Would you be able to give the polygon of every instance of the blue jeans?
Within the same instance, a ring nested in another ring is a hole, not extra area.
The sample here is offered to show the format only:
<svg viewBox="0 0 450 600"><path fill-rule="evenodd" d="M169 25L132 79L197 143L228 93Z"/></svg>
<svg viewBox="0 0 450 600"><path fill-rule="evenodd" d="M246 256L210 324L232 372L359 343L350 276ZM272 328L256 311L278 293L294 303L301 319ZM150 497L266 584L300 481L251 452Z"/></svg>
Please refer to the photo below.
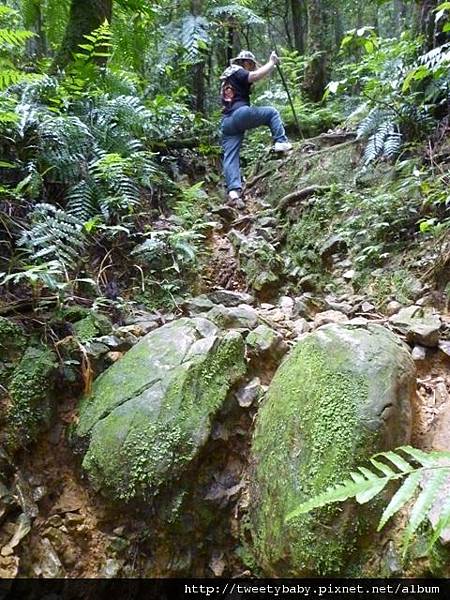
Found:
<svg viewBox="0 0 450 600"><path fill-rule="evenodd" d="M242 106L234 111L232 114L223 118L221 127L222 137L222 145L224 154L223 161L223 169L226 183L227 191L242 189L242 182L240 170L240 150L244 137L245 131L265 125L270 127L274 142L283 142L287 141L285 130L279 113L274 107L258 107Z"/></svg>

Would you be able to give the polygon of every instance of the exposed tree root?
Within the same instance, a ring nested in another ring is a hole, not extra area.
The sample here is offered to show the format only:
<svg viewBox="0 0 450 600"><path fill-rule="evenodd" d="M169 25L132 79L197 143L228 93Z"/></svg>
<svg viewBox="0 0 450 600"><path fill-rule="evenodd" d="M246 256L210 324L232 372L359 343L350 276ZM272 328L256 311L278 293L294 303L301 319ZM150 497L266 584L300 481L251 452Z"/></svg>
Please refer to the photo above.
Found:
<svg viewBox="0 0 450 600"><path fill-rule="evenodd" d="M297 190L283 197L280 201L278 205L279 210L283 211L289 206L297 201L302 200L314 194L327 192L331 189L331 185L312 185L307 187L300 190Z"/></svg>
<svg viewBox="0 0 450 600"><path fill-rule="evenodd" d="M323 133L317 136L304 140L303 144L313 143L318 142L323 142L330 143L332 147L335 145L339 145L348 141L352 141L356 139L356 132L339 132L337 133Z"/></svg>

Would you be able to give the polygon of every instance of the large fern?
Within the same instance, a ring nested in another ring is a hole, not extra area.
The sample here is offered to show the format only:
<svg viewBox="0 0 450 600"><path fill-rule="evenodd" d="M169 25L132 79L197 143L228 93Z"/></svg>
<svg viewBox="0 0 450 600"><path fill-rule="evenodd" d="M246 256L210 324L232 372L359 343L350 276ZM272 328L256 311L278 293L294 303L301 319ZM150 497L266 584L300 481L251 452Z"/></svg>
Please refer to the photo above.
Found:
<svg viewBox="0 0 450 600"><path fill-rule="evenodd" d="M181 20L180 38L181 44L186 52L186 58L188 62L194 64L202 60L204 50L208 47L210 42L209 23L204 17L192 15L189 15Z"/></svg>
<svg viewBox="0 0 450 600"><path fill-rule="evenodd" d="M18 12L7 6L0 6L0 90L3 90L24 80L31 77L17 66L17 59L23 51L27 42L35 35L31 32L17 26L18 18Z"/></svg>
<svg viewBox="0 0 450 600"><path fill-rule="evenodd" d="M56 174L59 181L67 182L83 176L87 157L90 153L93 145L93 137L88 127L80 118L70 115L50 116L42 118L37 125L37 133L39 137L40 151L40 159L44 166L50 168L49 175L53 180Z"/></svg>
<svg viewBox="0 0 450 600"><path fill-rule="evenodd" d="M402 135L399 129L396 115L391 111L378 108L374 108L360 124L357 131L357 135L358 139L368 139L364 154L364 164L367 165L375 160L384 156L388 158L393 158L398 155L402 144Z"/></svg>
<svg viewBox="0 0 450 600"><path fill-rule="evenodd" d="M82 223L77 218L50 204L43 203L36 205L32 217L32 225L21 237L18 244L25 247L30 253L31 259L34 264L39 264L49 261L55 261L60 264L65 273L75 268L79 262L84 250L86 241Z"/></svg>
<svg viewBox="0 0 450 600"><path fill-rule="evenodd" d="M189 64L195 64L204 60L204 52L209 46L211 42L210 27L210 22L204 17L190 14L180 19L171 22L164 27L164 39L161 45L161 65L167 65L172 61L174 55L182 55L185 62Z"/></svg>
<svg viewBox="0 0 450 600"><path fill-rule="evenodd" d="M240 21L246 25L265 25L266 21L249 8L240 4L235 3L227 5L216 7L211 10L210 13L213 17L216 17L229 19L230 17L234 20Z"/></svg>
<svg viewBox="0 0 450 600"><path fill-rule="evenodd" d="M416 495L420 487L422 488L414 502L404 534L404 556L414 534L433 509L439 516L433 523L434 532L430 545L434 544L441 535L450 525L450 497L446 497L443 502L438 497L440 491L450 480L450 452L436 451L426 453L410 446L403 446L394 451L378 453L370 459L370 468L362 467L350 473L348 478L341 483L331 486L322 493L304 502L287 516L287 521L295 519L302 514L333 503L343 502L354 497L359 504L367 503L386 488L392 482L405 479L382 514L377 531L382 529L390 519Z"/></svg>

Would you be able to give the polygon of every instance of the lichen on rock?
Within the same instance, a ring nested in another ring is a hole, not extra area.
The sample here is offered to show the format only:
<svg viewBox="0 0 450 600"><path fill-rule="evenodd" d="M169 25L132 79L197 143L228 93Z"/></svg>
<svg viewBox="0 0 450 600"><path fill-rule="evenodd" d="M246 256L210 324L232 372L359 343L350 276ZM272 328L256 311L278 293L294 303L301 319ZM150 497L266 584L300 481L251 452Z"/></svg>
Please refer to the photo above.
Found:
<svg viewBox="0 0 450 600"><path fill-rule="evenodd" d="M376 451L390 449L409 441L411 424L411 400L415 392L415 368L408 352L395 335L380 326L362 328L346 325L327 325L301 340L278 370L269 389L268 397L259 414L253 444L254 467L250 516L253 554L264 573L273 576L295 576L342 574L362 532L373 526L374 518L367 508L357 509L354 503L347 502L343 508L335 505L306 514L294 521L286 522L286 516L303 501L323 491L331 484L341 481L352 470Z"/></svg>

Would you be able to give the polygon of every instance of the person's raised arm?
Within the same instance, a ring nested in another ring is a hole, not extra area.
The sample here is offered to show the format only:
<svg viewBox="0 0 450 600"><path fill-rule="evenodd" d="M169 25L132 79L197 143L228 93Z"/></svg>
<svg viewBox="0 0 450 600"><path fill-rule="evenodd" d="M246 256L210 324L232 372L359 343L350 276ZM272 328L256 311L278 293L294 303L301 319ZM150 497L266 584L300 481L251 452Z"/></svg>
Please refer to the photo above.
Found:
<svg viewBox="0 0 450 600"><path fill-rule="evenodd" d="M250 71L248 80L250 84L258 81L262 79L271 73L274 69L277 64L279 64L280 60L276 53L272 52L268 62L255 71Z"/></svg>

